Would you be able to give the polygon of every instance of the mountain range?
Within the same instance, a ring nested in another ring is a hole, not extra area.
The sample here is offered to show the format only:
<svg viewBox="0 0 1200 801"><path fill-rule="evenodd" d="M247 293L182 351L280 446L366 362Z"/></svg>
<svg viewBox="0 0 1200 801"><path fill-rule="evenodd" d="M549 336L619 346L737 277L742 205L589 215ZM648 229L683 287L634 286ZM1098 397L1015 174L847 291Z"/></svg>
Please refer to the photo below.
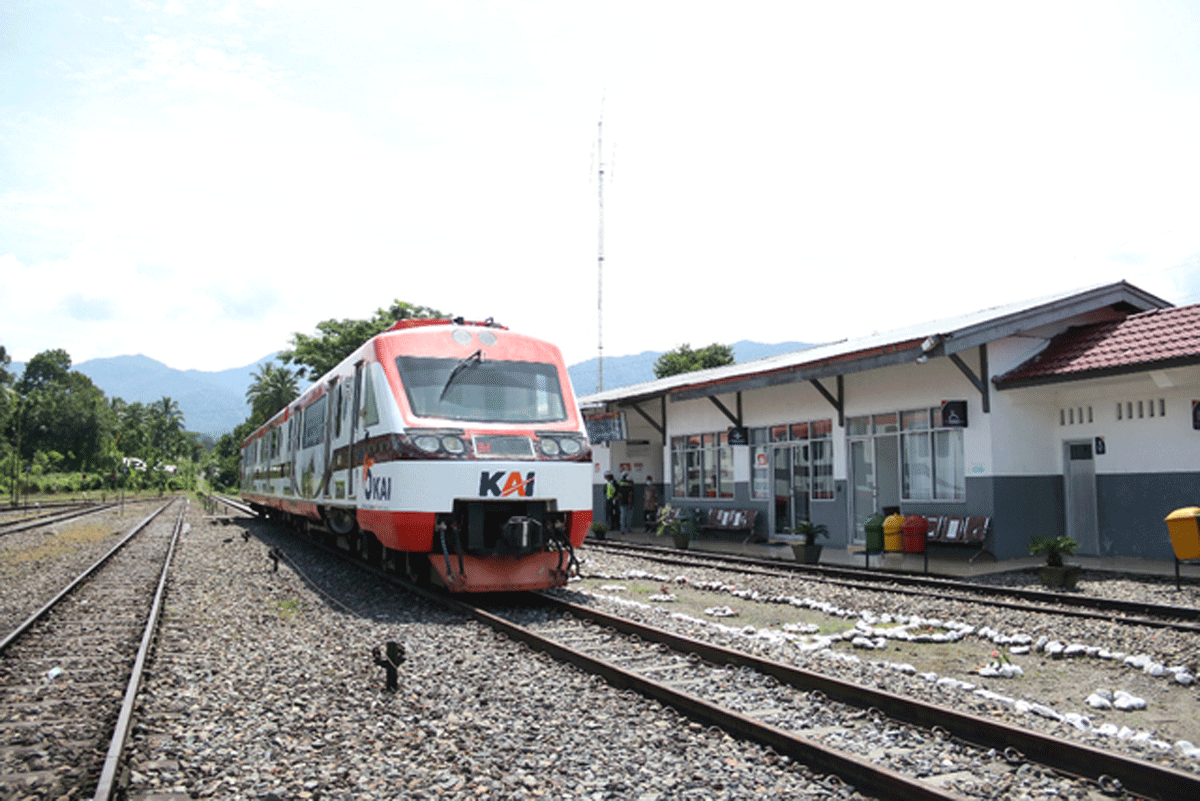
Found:
<svg viewBox="0 0 1200 801"><path fill-rule="evenodd" d="M127 402L151 403L168 396L178 403L187 430L215 437L230 431L249 416L250 410L245 397L254 373L263 365L274 361L275 353L244 366L220 371L178 370L141 354L94 359L73 365L72 369L85 375L110 398L121 398ZM662 352L645 351L638 354L604 358L604 389L612 389L654 380L653 367ZM804 343L790 342L773 344L739 341L733 345L735 361L742 362L810 347ZM568 371L577 396L596 391L597 373L597 358L568 367ZM18 378L24 370L24 364L14 362L6 369Z"/></svg>

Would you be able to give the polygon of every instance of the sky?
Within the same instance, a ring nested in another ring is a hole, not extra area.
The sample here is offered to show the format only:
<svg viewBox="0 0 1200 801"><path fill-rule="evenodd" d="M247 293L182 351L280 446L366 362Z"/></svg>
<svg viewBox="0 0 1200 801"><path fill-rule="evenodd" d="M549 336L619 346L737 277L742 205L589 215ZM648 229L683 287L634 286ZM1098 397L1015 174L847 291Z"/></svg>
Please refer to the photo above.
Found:
<svg viewBox="0 0 1200 801"><path fill-rule="evenodd" d="M225 0L3 0L0 4L0 343L17 362L62 347L74 361L141 353L178 369L221 370L253 363L328 319L363 319L396 299L475 319L487 318L559 344L568 363L690 344L838 340L1110 281L1126 280L1179 306L1200 300L1200 2L1056 2L550 1L469 2Z"/></svg>

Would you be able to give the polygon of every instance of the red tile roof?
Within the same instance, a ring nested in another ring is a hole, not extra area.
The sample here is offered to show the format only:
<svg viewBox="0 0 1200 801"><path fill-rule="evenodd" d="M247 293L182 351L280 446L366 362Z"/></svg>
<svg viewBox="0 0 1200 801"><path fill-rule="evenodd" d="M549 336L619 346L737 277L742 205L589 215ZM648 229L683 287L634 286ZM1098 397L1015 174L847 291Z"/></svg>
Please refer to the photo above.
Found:
<svg viewBox="0 0 1200 801"><path fill-rule="evenodd" d="M1154 310L1130 315L1121 320L1073 328L1053 338L1043 351L994 381L1001 388L1024 384L1049 383L1094 377L1098 374L1142 371L1183 364L1200 364L1200 303L1189 306Z"/></svg>

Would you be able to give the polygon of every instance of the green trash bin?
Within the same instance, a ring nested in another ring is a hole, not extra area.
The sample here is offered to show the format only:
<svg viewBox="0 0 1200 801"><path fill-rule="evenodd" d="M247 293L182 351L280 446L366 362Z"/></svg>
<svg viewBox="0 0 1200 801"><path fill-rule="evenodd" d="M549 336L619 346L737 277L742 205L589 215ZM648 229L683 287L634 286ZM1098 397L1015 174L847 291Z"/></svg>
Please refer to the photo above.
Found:
<svg viewBox="0 0 1200 801"><path fill-rule="evenodd" d="M864 524L864 529L866 541L866 550L869 552L882 552L884 549L884 516L880 514L875 514L867 519Z"/></svg>

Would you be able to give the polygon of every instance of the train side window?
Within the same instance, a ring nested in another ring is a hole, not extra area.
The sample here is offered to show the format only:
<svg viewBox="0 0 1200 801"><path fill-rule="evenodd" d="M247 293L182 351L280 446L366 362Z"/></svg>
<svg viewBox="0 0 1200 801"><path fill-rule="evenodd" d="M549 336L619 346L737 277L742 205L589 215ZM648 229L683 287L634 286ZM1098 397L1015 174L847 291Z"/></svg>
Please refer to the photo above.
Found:
<svg viewBox="0 0 1200 801"><path fill-rule="evenodd" d="M325 414L328 397L324 396L308 406L304 411L303 448L313 447L322 443L324 430Z"/></svg>
<svg viewBox="0 0 1200 801"><path fill-rule="evenodd" d="M374 389L373 371L368 363L365 367L362 395L362 424L365 427L379 424L379 415L376 397Z"/></svg>

